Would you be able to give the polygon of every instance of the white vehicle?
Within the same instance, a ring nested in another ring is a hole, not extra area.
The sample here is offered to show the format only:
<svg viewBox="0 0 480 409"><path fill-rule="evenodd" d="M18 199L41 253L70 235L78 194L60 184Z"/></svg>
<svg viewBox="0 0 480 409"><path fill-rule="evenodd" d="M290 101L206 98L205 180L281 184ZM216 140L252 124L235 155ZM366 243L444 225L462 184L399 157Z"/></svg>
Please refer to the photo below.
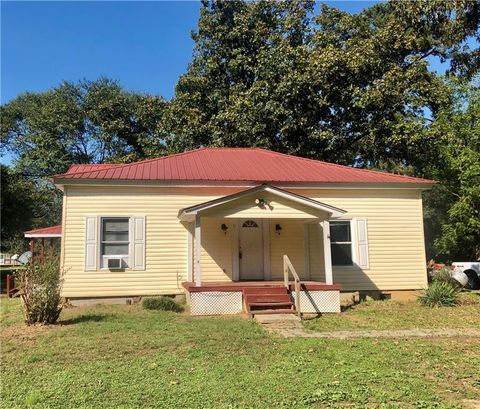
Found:
<svg viewBox="0 0 480 409"><path fill-rule="evenodd" d="M472 289L480 289L480 262L455 262L451 264L455 274L455 272L461 272L465 274L468 278L468 282L465 286L465 288Z"/></svg>

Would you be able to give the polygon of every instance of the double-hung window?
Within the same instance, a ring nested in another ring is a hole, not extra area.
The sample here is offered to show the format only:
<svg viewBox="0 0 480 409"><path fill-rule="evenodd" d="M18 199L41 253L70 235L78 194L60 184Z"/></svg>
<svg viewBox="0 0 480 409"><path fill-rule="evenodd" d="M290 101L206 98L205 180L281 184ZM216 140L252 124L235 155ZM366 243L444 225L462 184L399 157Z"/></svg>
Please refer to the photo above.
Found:
<svg viewBox="0 0 480 409"><path fill-rule="evenodd" d="M330 231L331 253L332 266L353 266L353 248L351 222L349 221L330 221Z"/></svg>
<svg viewBox="0 0 480 409"><path fill-rule="evenodd" d="M146 217L144 215L118 216L87 215L85 219L85 271L96 271L100 269L108 269L113 271L117 269L145 270Z"/></svg>
<svg viewBox="0 0 480 409"><path fill-rule="evenodd" d="M122 267L128 267L129 261L129 250L130 244L129 237L129 218L117 217L106 218L101 218L101 244L100 249L101 253L102 267L107 267L107 258L118 258L122 259Z"/></svg>

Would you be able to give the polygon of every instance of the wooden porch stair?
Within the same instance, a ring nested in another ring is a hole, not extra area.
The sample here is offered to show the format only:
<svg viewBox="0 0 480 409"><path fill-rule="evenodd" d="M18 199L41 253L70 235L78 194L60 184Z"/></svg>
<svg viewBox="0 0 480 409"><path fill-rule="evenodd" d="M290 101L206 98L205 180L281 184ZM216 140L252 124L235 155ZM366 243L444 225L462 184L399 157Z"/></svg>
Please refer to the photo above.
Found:
<svg viewBox="0 0 480 409"><path fill-rule="evenodd" d="M283 286L276 287L268 286L263 287L244 288L243 293L245 308L248 314L252 317L257 314L290 314L295 313L295 308L287 288Z"/></svg>

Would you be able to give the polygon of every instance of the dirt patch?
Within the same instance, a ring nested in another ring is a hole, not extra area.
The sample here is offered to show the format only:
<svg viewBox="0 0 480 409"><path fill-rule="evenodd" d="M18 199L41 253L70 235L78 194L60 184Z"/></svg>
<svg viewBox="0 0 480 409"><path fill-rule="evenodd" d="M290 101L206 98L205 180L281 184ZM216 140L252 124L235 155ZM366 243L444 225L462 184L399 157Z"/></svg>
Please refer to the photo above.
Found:
<svg viewBox="0 0 480 409"><path fill-rule="evenodd" d="M394 338L417 337L433 337L437 338L448 337L469 337L480 338L480 330L473 328L460 328L458 329L422 329L400 330L364 330L317 332L305 331L304 337L329 338L347 339L350 338Z"/></svg>
<svg viewBox="0 0 480 409"><path fill-rule="evenodd" d="M39 335L43 334L57 330L65 329L67 327L61 324L53 325L46 325L36 324L28 326L22 323L23 324L17 324L2 328L1 333L3 337L18 340L27 340L35 338Z"/></svg>
<svg viewBox="0 0 480 409"><path fill-rule="evenodd" d="M420 329L398 330L356 330L330 331L320 332L307 330L298 318L288 315L283 316L281 315L260 315L255 317L268 331L276 333L284 337L324 338L348 339L353 338L408 338L412 337L433 338L455 337L480 338L480 329L472 328L438 329Z"/></svg>

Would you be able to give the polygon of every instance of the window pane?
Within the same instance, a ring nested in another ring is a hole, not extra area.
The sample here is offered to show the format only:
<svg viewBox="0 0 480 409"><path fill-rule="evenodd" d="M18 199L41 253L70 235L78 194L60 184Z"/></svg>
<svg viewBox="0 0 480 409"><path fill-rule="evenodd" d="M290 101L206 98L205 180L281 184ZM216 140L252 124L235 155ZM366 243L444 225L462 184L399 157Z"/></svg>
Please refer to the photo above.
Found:
<svg viewBox="0 0 480 409"><path fill-rule="evenodd" d="M352 244L339 244L331 243L331 251L332 265L342 266L349 265L353 265L352 256Z"/></svg>
<svg viewBox="0 0 480 409"><path fill-rule="evenodd" d="M102 244L102 255L128 255L128 244Z"/></svg>
<svg viewBox="0 0 480 409"><path fill-rule="evenodd" d="M128 218L113 218L111 219L103 219L102 222L103 229L102 236L102 241L117 241L129 242L129 222Z"/></svg>
<svg viewBox="0 0 480 409"><path fill-rule="evenodd" d="M103 219L103 231L106 232L128 232L128 219L124 218L126 219Z"/></svg>
<svg viewBox="0 0 480 409"><path fill-rule="evenodd" d="M243 223L242 227L245 228L258 228L258 224L253 220L247 220Z"/></svg>
<svg viewBox="0 0 480 409"><path fill-rule="evenodd" d="M350 224L349 220L344 222L330 222L330 234L331 242L350 242L351 240L350 228Z"/></svg>
<svg viewBox="0 0 480 409"><path fill-rule="evenodd" d="M118 242L127 242L129 241L128 232L105 232L103 237L103 241L104 241L111 242L109 241Z"/></svg>

